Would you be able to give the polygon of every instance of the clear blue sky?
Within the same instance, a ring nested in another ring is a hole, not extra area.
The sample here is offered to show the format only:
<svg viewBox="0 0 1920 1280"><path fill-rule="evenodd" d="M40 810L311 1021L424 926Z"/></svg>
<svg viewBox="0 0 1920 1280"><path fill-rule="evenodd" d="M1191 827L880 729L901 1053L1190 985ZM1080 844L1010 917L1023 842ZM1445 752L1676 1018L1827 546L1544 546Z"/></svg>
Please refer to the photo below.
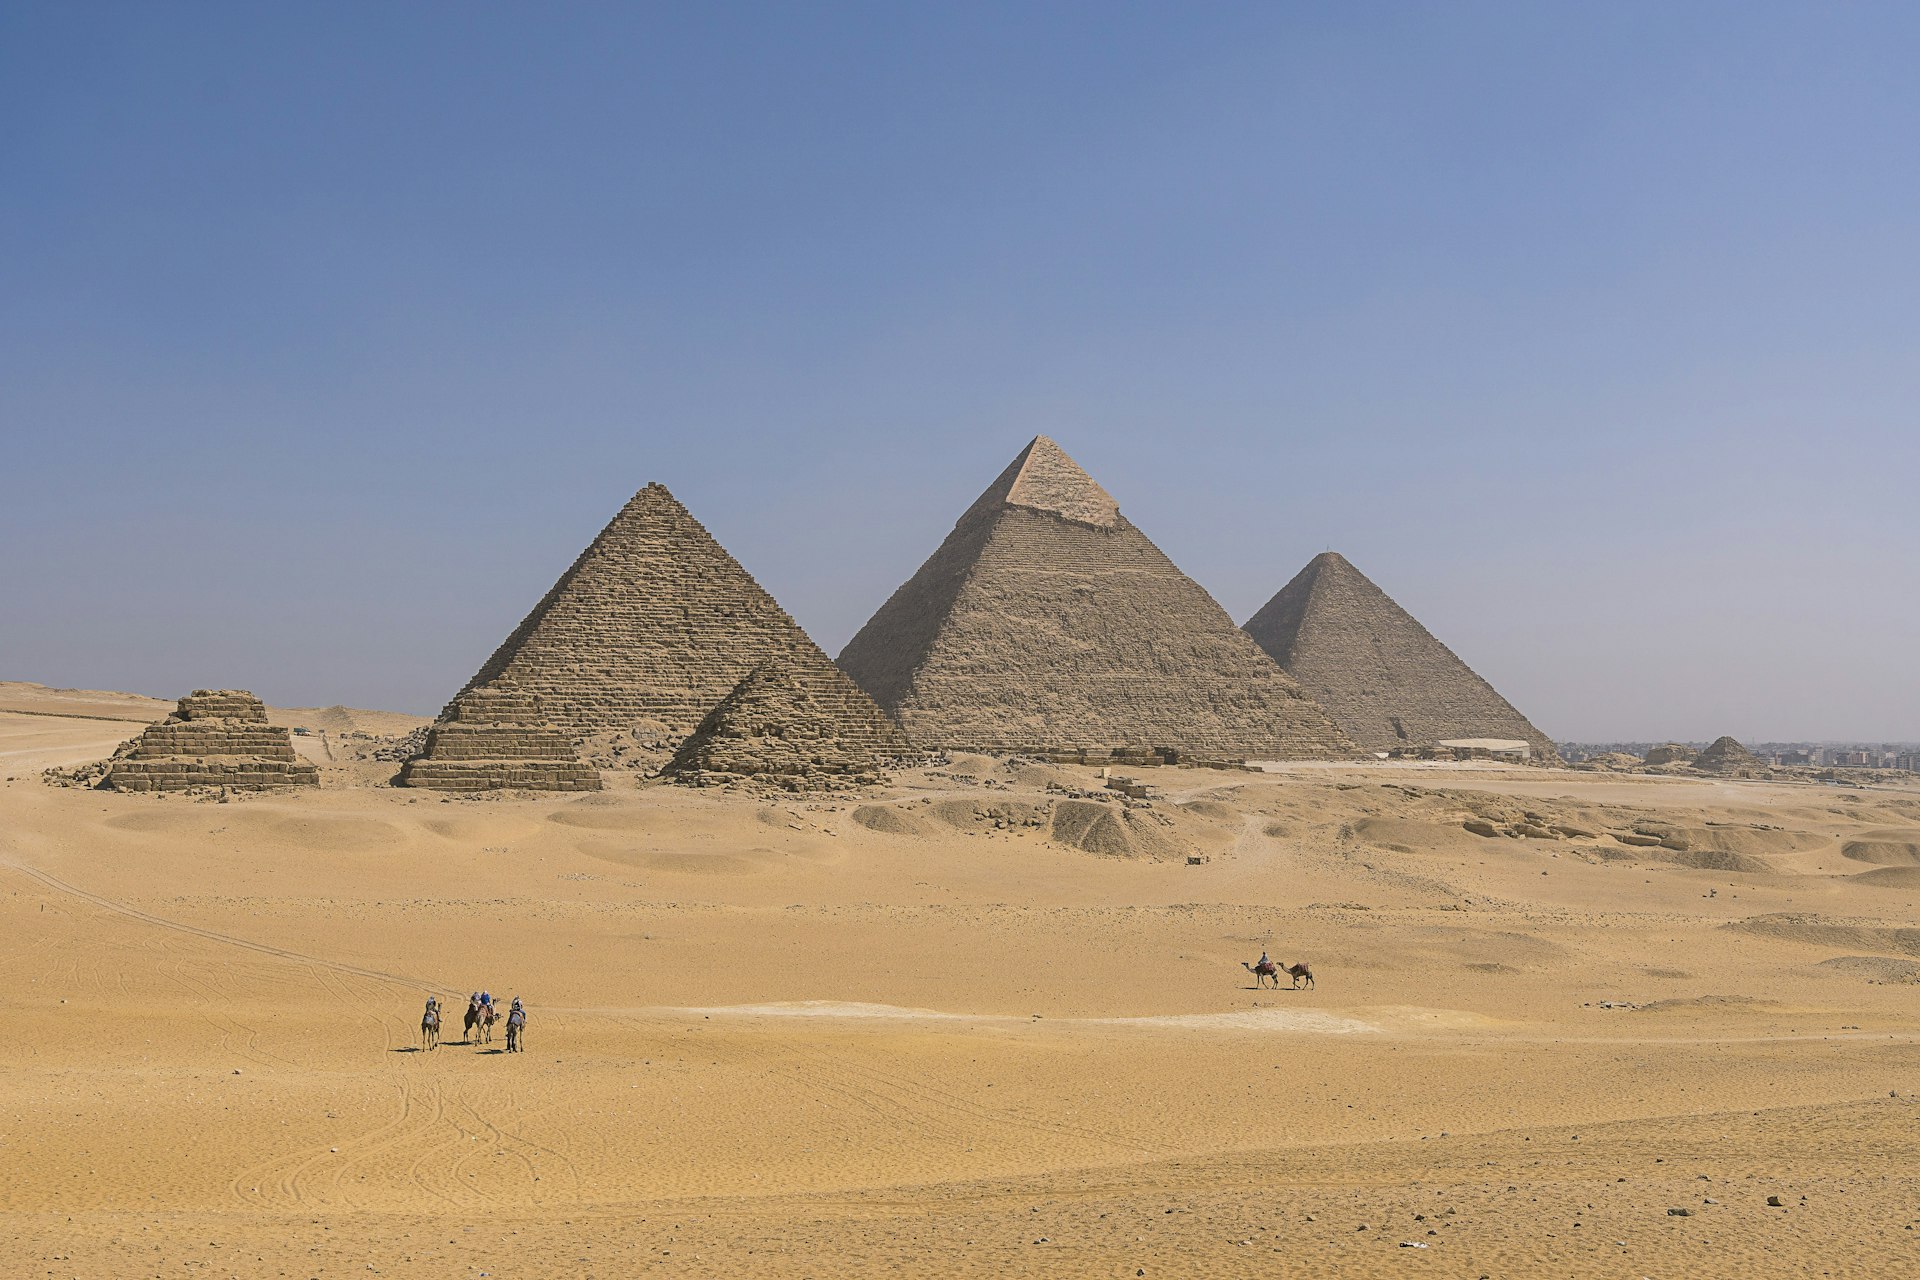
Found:
<svg viewBox="0 0 1920 1280"><path fill-rule="evenodd" d="M1318 550L1341 549L1556 737L1920 737L1920 428L1920 6L1897 4L274 5L10 3L0 30L0 677L175 695L198 684L249 686L273 701L436 709L627 497L647 480L665 482L833 653L1033 433L1055 435L1179 564L1243 620Z"/></svg>

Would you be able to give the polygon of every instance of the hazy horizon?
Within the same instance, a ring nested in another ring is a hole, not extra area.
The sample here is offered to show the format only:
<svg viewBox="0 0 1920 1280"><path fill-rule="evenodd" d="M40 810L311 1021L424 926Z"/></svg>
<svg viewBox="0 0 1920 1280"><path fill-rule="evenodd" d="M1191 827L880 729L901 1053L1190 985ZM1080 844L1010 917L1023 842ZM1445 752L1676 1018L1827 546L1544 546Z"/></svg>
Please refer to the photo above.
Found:
<svg viewBox="0 0 1920 1280"><path fill-rule="evenodd" d="M635 489L664 482L830 654L837 652L1034 433L1054 436L1178 565L1242 622L1319 551L1338 549L1556 740L1920 740L1920 519L1912 495L1920 469L1920 267L1911 251L1920 179L1908 163L1920 100L1908 63L1920 13L1901 6L1340 7L582 8L537 17L515 11L342 5L322 11L14 4L0 14L0 163L0 398L9 498L0 508L0 678L176 696L198 685L249 687L273 703L438 710Z"/></svg>

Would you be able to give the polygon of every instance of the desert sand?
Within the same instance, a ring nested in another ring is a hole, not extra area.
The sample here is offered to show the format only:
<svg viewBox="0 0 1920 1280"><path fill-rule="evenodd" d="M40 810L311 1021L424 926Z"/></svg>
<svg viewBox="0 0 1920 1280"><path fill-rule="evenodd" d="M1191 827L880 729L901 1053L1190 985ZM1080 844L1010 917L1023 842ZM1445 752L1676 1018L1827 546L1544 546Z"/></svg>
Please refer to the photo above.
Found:
<svg viewBox="0 0 1920 1280"><path fill-rule="evenodd" d="M855 796L774 799L611 778L597 795L474 800L373 785L394 767L327 757L319 789L231 798L137 796L44 785L40 769L96 759L167 707L8 685L0 723L0 962L7 994L0 1063L0 1272L10 1276L1224 1276L1897 1275L1920 1269L1920 791L1418 763L1143 771L1163 795L1128 815L1143 833L1128 857L1077 846L1028 818L1063 788L1099 788L1098 770L963 757ZM528 1053L458 1043L464 994L481 986L529 1004ZM1314 989L1257 990L1241 965L1262 950L1314 967ZM417 1052L418 1010L431 991L455 1006L443 1047ZM1474 835L1467 820L1567 828L1540 839ZM1637 825L1685 849L1622 844Z"/></svg>

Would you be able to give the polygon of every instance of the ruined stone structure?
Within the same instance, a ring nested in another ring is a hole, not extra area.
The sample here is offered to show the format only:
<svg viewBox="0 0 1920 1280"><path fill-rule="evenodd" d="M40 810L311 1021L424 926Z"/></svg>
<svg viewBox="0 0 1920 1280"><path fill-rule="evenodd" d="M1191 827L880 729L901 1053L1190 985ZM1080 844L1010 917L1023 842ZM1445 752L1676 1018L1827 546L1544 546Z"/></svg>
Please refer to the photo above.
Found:
<svg viewBox="0 0 1920 1280"><path fill-rule="evenodd" d="M202 787L245 789L318 784L317 767L296 757L288 728L269 725L264 704L249 692L233 690L197 690L179 700L176 711L165 720L149 727L117 753L107 766L104 785L131 792L179 790Z"/></svg>
<svg viewBox="0 0 1920 1280"><path fill-rule="evenodd" d="M1034 439L966 512L933 556L891 597L842 651L839 665L922 746L959 750L1169 748L1186 755L1246 758L1334 757L1352 753L1352 744L1317 705L1234 625L1217 603L1121 514L1115 501L1050 440Z"/></svg>
<svg viewBox="0 0 1920 1280"><path fill-rule="evenodd" d="M444 711L423 753L402 772L404 784L476 788L484 778L510 776L515 780L484 785L581 789L580 771L562 768L557 742L567 743L567 759L578 760L580 743L591 735L646 726L649 734L675 748L757 665L783 655L802 670L831 665L805 633L662 485L649 484L624 506Z"/></svg>
<svg viewBox="0 0 1920 1280"><path fill-rule="evenodd" d="M731 783L751 779L788 790L832 790L883 781L885 765L910 750L905 735L841 671L823 657L783 655L762 662L741 681L684 742L664 772L680 781L703 785Z"/></svg>
<svg viewBox="0 0 1920 1280"><path fill-rule="evenodd" d="M1695 759L1697 754L1693 749L1683 744L1675 743L1667 743L1650 749L1644 758L1644 763L1650 766L1673 765L1691 765Z"/></svg>
<svg viewBox="0 0 1920 1280"><path fill-rule="evenodd" d="M453 791L475 791L507 788L564 791L596 791L602 786L599 772L579 759L573 737L553 725L538 697L502 682L460 693L429 730L420 755L406 762L398 780L401 784Z"/></svg>
<svg viewBox="0 0 1920 1280"><path fill-rule="evenodd" d="M1363 750L1386 751L1464 739L1524 739L1538 759L1557 759L1553 743L1431 633L1339 554L1327 551L1314 559L1245 624L1246 632L1316 700Z"/></svg>
<svg viewBox="0 0 1920 1280"><path fill-rule="evenodd" d="M1767 766L1753 753L1732 737L1722 735L1692 760L1692 766L1696 769L1721 773L1737 773L1748 770L1764 770Z"/></svg>

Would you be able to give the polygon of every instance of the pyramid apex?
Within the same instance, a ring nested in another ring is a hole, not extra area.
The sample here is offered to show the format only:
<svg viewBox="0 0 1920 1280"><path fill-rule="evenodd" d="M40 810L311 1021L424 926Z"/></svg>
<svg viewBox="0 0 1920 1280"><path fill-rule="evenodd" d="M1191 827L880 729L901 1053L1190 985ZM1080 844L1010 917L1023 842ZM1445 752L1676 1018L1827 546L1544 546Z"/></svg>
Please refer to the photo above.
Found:
<svg viewBox="0 0 1920 1280"><path fill-rule="evenodd" d="M1079 523L1110 528L1118 522L1119 504L1055 442L1045 435L1036 435L988 490L978 505L1012 506L1047 512Z"/></svg>

